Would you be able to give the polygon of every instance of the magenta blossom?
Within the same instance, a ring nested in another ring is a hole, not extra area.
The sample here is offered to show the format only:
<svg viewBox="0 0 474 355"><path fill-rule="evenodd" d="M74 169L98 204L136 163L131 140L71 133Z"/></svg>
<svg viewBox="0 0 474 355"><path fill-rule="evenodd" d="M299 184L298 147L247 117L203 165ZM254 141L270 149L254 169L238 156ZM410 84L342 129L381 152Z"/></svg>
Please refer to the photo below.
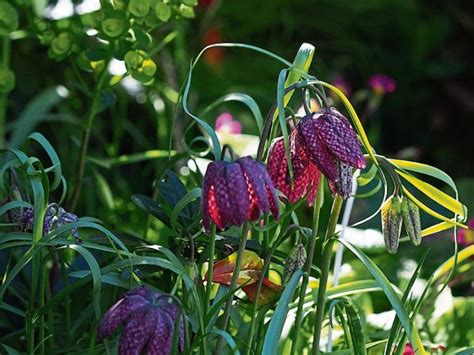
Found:
<svg viewBox="0 0 474 355"><path fill-rule="evenodd" d="M336 75L333 80L331 84L335 86L343 92L345 96L350 96L352 92L352 90L349 84L345 78L341 75Z"/></svg>
<svg viewBox="0 0 474 355"><path fill-rule="evenodd" d="M225 112L218 116L218 117L215 124L215 128L217 132L239 134L242 132L242 126L240 122L238 121L233 120L233 116L229 113Z"/></svg>
<svg viewBox="0 0 474 355"><path fill-rule="evenodd" d="M124 294L106 313L103 317L100 323L98 333L98 339L101 340L111 335L119 326L123 324L124 328L120 337L118 350L120 355L138 355L145 351L148 354L170 354L172 349L173 335L175 328L175 323L179 321L179 345L180 351L184 351L184 324L180 319L181 308L173 302L173 298L166 294L153 291L145 286L141 286Z"/></svg>
<svg viewBox="0 0 474 355"><path fill-rule="evenodd" d="M276 188L282 192L292 204L307 195L307 200L309 207L313 204L320 180L320 173L316 166L312 163L307 154L296 129L290 133L290 155L293 171L293 185L291 182L285 150L283 136L274 140L270 148L267 165L269 174Z"/></svg>
<svg viewBox="0 0 474 355"><path fill-rule="evenodd" d="M279 215L277 194L264 164L256 161L249 157L243 157L234 162L217 161L209 164L204 178L201 201L203 214L203 226L209 230L211 220L221 230L233 225L239 226L248 220L254 221L258 219L263 211L264 215L271 212L276 219Z"/></svg>
<svg viewBox="0 0 474 355"><path fill-rule="evenodd" d="M379 94L387 94L391 93L395 91L397 87L395 79L389 76L381 74L375 74L377 75L372 75L369 79L369 87L374 91Z"/></svg>
<svg viewBox="0 0 474 355"><path fill-rule="evenodd" d="M468 225L469 229L459 229L457 233L457 239L458 243L465 247L469 246L474 244L474 218L471 218L468 223Z"/></svg>
<svg viewBox="0 0 474 355"><path fill-rule="evenodd" d="M338 193L345 199L350 195L352 188L352 168L362 169L366 166L366 162L361 150L360 144L355 132L346 118L334 108L330 107L313 114L308 115L302 118L297 127L300 138L303 143L304 149L309 158L327 178L332 194Z"/></svg>

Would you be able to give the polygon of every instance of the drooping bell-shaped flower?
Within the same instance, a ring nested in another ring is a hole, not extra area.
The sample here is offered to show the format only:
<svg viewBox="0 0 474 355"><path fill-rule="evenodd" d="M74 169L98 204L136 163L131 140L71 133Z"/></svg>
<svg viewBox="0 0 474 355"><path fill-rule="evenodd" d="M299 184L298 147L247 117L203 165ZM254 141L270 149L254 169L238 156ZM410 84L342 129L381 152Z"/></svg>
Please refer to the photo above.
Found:
<svg viewBox="0 0 474 355"><path fill-rule="evenodd" d="M201 201L203 214L203 226L209 230L211 220L221 230L233 225L239 226L248 220L253 221L257 220L263 211L264 215L270 212L277 220L279 215L277 194L264 164L256 161L250 157L244 157L232 162L217 161L209 164L204 178Z"/></svg>
<svg viewBox="0 0 474 355"><path fill-rule="evenodd" d="M309 158L306 152L299 136L297 130L293 130L290 135L289 139L290 147L290 155L293 171L293 185L291 181L285 150L283 136L274 140L270 148L267 165L269 174L276 188L282 192L292 204L306 195L309 207L313 204L320 180L320 172Z"/></svg>
<svg viewBox="0 0 474 355"><path fill-rule="evenodd" d="M340 194L343 198L347 198L350 194L352 189L352 168L362 169L366 166L366 162L361 150L360 144L355 132L346 118L334 108L330 107L313 114L307 115L301 119L297 126L298 132L304 147L306 153L310 159L327 178L332 192Z"/></svg>
<svg viewBox="0 0 474 355"><path fill-rule="evenodd" d="M111 335L120 325L124 326L119 342L119 354L124 355L138 355L143 352L147 354L170 354L172 349L173 337L176 322L179 321L179 347L180 351L184 351L184 324L179 319L181 311L178 305L173 301L172 297L166 294L154 291L145 286L141 286L128 292L119 299L106 313L103 317L100 323L98 333L98 339L101 340Z"/></svg>

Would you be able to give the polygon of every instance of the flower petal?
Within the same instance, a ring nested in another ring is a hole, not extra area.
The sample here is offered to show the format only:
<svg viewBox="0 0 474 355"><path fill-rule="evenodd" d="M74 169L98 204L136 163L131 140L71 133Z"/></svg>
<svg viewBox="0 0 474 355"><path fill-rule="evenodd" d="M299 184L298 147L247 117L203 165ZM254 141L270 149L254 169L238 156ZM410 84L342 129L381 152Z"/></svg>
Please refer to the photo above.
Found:
<svg viewBox="0 0 474 355"><path fill-rule="evenodd" d="M133 313L147 306L150 302L142 296L138 295L127 295L123 297L110 308L103 317L100 323L98 333L98 339L100 340L111 335L119 325Z"/></svg>
<svg viewBox="0 0 474 355"><path fill-rule="evenodd" d="M336 181L338 178L338 169L333 157L328 149L317 133L314 125L314 121L311 114L303 117L298 124L298 131L306 149L305 149L312 161L330 181Z"/></svg>
<svg viewBox="0 0 474 355"><path fill-rule="evenodd" d="M225 229L224 224L222 220L221 213L217 203L216 192L216 180L219 175L222 174L224 167L224 163L220 162L214 162L208 165L204 178L201 202L201 206L203 215L203 224L206 230L209 230L211 220L216 224L219 229Z"/></svg>
<svg viewBox="0 0 474 355"><path fill-rule="evenodd" d="M120 338L118 351L120 355L140 355L142 351L155 331L159 313L151 305L145 309L136 313L132 319L128 323L124 329Z"/></svg>
<svg viewBox="0 0 474 355"><path fill-rule="evenodd" d="M334 181L329 181L329 185L332 195L338 193L344 199L348 198L352 192L352 167L340 161L336 163L338 164L339 178L337 181L333 182Z"/></svg>
<svg viewBox="0 0 474 355"><path fill-rule="evenodd" d="M172 345L174 329L174 323L171 317L167 312L163 311L155 311L156 317L155 326L154 331L148 343L147 352L148 355L153 355L160 354L167 355L171 353L171 349Z"/></svg>
<svg viewBox="0 0 474 355"><path fill-rule="evenodd" d="M225 173L226 175L226 182L230 205L230 219L234 225L240 226L246 221L249 204L249 198L245 176L240 165L236 163L227 164Z"/></svg>
<svg viewBox="0 0 474 355"><path fill-rule="evenodd" d="M181 318L179 322L179 346L181 351L184 351L184 323L181 316L181 310L179 306L175 304L173 299L170 297L161 297L158 302L159 307L165 312L169 315L173 323L173 328L177 317Z"/></svg>
<svg viewBox="0 0 474 355"><path fill-rule="evenodd" d="M248 218L255 221L259 216L261 211L266 215L269 211L270 205L266 189L262 179L262 171L258 163L250 157L244 157L237 160L240 165L246 179L247 187L247 192L250 199L250 204L248 212Z"/></svg>
<svg viewBox="0 0 474 355"><path fill-rule="evenodd" d="M366 166L366 162L361 150L361 147L355 132L347 119L334 108L330 108L321 111L313 116L314 125L317 133L320 138L329 149L331 154L340 160L351 166L361 169Z"/></svg>

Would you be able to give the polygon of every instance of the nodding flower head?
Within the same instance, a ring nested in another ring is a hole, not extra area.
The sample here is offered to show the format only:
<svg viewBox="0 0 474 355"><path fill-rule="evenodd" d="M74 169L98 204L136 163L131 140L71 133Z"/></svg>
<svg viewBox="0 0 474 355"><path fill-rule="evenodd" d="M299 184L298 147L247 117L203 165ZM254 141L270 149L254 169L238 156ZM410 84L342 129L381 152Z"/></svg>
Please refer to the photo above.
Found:
<svg viewBox="0 0 474 355"><path fill-rule="evenodd" d="M374 91L379 94L387 94L391 93L395 91L397 87L395 79L389 76L381 74L375 74L377 75L372 75L369 79L369 87Z"/></svg>
<svg viewBox="0 0 474 355"><path fill-rule="evenodd" d="M120 337L119 344L119 354L127 355L134 354L138 355L145 351L148 354L170 354L172 349L174 331L176 322L179 322L179 344L180 352L184 350L184 323L179 319L181 311L179 306L173 303L173 298L166 294L153 291L145 286L141 286L128 292L119 299L106 313L103 317L100 323L98 333L98 339L101 340L111 335L119 326L123 324L124 328Z"/></svg>
<svg viewBox="0 0 474 355"><path fill-rule="evenodd" d="M202 193L203 226L209 230L210 222L214 222L219 229L224 229L232 225L239 226L248 220L253 221L257 220L262 212L267 215L270 211L275 218L279 217L278 201L275 189L264 164L256 161L250 157L244 157L232 162L217 161L209 164L204 179Z"/></svg>
<svg viewBox="0 0 474 355"><path fill-rule="evenodd" d="M364 168L366 164L357 136L347 119L334 108L330 107L313 114L307 115L301 119L297 126L298 132L303 144L305 151L309 158L327 178L332 192L340 194L343 198L347 198L350 194L352 189L352 167L360 169Z"/></svg>
<svg viewBox="0 0 474 355"><path fill-rule="evenodd" d="M276 188L282 192L292 204L307 195L307 200L309 207L313 204L320 180L320 173L316 166L312 162L309 158L306 152L296 129L291 132L289 139L290 147L290 155L293 171L293 184L291 181L285 150L283 136L274 140L270 148L267 165L269 174Z"/></svg>

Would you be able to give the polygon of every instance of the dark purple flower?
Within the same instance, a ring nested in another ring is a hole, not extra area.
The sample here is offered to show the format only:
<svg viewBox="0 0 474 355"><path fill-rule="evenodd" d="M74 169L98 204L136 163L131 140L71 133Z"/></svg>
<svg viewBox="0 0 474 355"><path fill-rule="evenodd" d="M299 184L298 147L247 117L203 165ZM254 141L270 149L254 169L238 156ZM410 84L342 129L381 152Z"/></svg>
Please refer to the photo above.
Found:
<svg viewBox="0 0 474 355"><path fill-rule="evenodd" d="M285 150L283 136L274 140L270 148L267 165L269 174L275 187L283 193L292 204L307 195L307 202L310 207L313 203L318 188L320 177L320 172L308 157L300 138L296 129L291 132L289 139L290 141L290 155L293 171L293 186L291 182Z"/></svg>
<svg viewBox="0 0 474 355"><path fill-rule="evenodd" d="M57 219L57 227L60 227L67 224L74 223L78 222L79 220L78 216L72 213L66 212L63 208L59 208L59 215ZM77 228L73 228L72 230L71 228L71 233L75 239L79 238L79 234Z"/></svg>
<svg viewBox="0 0 474 355"><path fill-rule="evenodd" d="M34 209L35 208L32 207L22 210L18 222L23 226L21 226L24 231L30 232L33 230L35 213ZM53 227L53 223L55 222L54 216L55 210L54 208L49 208L46 212L43 222L43 235L47 234L51 231Z"/></svg>
<svg viewBox="0 0 474 355"><path fill-rule="evenodd" d="M203 226L208 229L212 220L219 229L224 229L232 225L240 225L249 220L254 221L258 219L262 212L266 214L271 212L276 219L279 215L277 194L264 164L257 162L250 157L243 157L234 162L215 161L209 164L204 178L202 196Z"/></svg>
<svg viewBox="0 0 474 355"><path fill-rule="evenodd" d="M347 119L340 113L335 108L331 107L322 110L316 113L308 115L302 118L297 127L299 135L309 158L327 178L332 192L340 194L343 198L347 198L350 194L352 189L352 167L360 169L364 168L366 164L357 136Z"/></svg>
<svg viewBox="0 0 474 355"><path fill-rule="evenodd" d="M395 79L389 76L381 74L375 74L377 75L372 75L369 79L369 87L377 93L380 94L386 94L391 93L395 91L397 87Z"/></svg>
<svg viewBox="0 0 474 355"><path fill-rule="evenodd" d="M145 286L141 286L124 294L106 313L103 317L100 323L98 333L98 339L101 340L111 335L121 325L125 325L119 340L119 354L128 355L138 355L145 351L148 354L169 354L171 353L175 323L179 320L179 348L181 352L184 351L184 324L180 317L181 312L180 307L173 302L173 298L166 294L153 291Z"/></svg>

